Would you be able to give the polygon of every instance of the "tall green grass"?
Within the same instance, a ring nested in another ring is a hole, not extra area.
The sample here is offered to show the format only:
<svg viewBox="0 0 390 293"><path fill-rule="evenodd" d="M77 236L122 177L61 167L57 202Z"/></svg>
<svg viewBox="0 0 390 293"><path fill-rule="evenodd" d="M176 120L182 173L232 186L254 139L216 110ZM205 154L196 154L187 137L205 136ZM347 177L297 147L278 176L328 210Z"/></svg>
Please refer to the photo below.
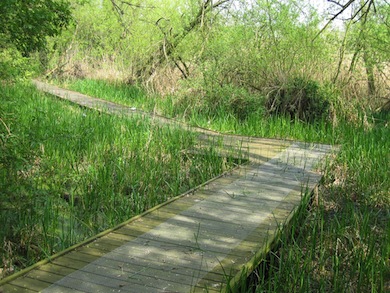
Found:
<svg viewBox="0 0 390 293"><path fill-rule="evenodd" d="M240 119L224 106L200 110L194 104L193 98L184 99L173 96L162 97L146 95L142 89L127 85L123 83L114 83L101 80L78 79L57 82L61 85L73 90L89 95L151 112L156 112L165 116L184 121L193 126L197 126L223 132L262 137L289 139L296 139L304 141L308 141L330 143L337 143L341 134L338 128L334 128L332 124L322 120L310 124L299 121L291 121L291 119L286 117L275 117L263 115L264 110L259 107L246 115L246 119ZM253 96L248 98L254 100Z"/></svg>
<svg viewBox="0 0 390 293"><path fill-rule="evenodd" d="M147 111L152 111L156 105L156 97L150 96L143 90L140 87L128 85L124 83L118 82L116 83L99 80L83 79L71 79L69 80L63 80L60 84L65 87L78 92L84 93L91 96L100 98L131 107L133 107Z"/></svg>
<svg viewBox="0 0 390 293"><path fill-rule="evenodd" d="M316 201L307 209L303 208L292 222L289 233L283 234L278 247L275 248L241 288L241 292L390 292L390 185L389 181L390 149L389 113L372 113L360 111L360 116L345 122L341 118L336 125L324 120L309 124L281 117L268 117L261 115L261 111L252 113L244 120L239 120L224 109L216 107L205 111L192 111L191 115L176 115L177 119L184 119L191 124L213 129L228 133L237 133L256 136L292 139L337 144L341 147L337 156L330 158L324 170L325 175ZM151 104L167 115L175 116L173 97L150 101L144 95L144 101L136 101L142 104ZM116 102L124 103L132 97L124 92L123 88L101 81L96 82L110 89L98 97L109 99L117 88L122 98ZM87 86L91 81L77 81L79 90L92 95Z"/></svg>
<svg viewBox="0 0 390 293"><path fill-rule="evenodd" d="M46 256L50 255L86 238L126 220L221 173L224 169L232 167L232 162L218 156L213 147L203 148L192 133L182 130L156 125L146 119L129 118L103 114L73 105L37 91L32 85L18 83L14 85L1 85L0 98L0 231L0 267L7 271L12 266L20 268L27 266ZM190 150L202 148L202 155L195 155Z"/></svg>
<svg viewBox="0 0 390 293"><path fill-rule="evenodd" d="M389 288L390 275L389 262L390 251L389 247L390 239L389 228L390 210L389 197L390 193L389 174L389 153L390 145L388 128L376 127L369 130L351 127L349 132L345 131L345 141L338 156L328 167L320 193L319 205L311 205L309 211L301 211L306 216L294 221L291 233L283 238L280 245L257 270L256 292L386 292Z"/></svg>

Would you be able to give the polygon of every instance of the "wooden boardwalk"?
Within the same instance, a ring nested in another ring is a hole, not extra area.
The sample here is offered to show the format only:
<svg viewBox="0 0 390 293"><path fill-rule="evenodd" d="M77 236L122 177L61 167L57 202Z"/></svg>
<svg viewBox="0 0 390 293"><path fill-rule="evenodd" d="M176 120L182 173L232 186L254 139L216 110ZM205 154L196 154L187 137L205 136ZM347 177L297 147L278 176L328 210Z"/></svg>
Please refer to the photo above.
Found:
<svg viewBox="0 0 390 293"><path fill-rule="evenodd" d="M293 215L302 200L303 195L308 194L319 182L321 175L315 171L318 163L332 151L332 146L236 136L225 136L202 129L190 128L199 133L200 139L213 139L217 136L223 139L225 147L240 148L245 150L249 159L249 163L211 181L199 188L176 198L99 235L37 264L0 282L0 292L59 292L222 292L228 284L234 287L238 281L257 266L267 253L279 230ZM46 85L37 83L38 87L63 98L74 97L73 101L88 107L103 109L111 113L133 113L131 109L104 101ZM173 121L162 117L156 117L160 122L173 124Z"/></svg>

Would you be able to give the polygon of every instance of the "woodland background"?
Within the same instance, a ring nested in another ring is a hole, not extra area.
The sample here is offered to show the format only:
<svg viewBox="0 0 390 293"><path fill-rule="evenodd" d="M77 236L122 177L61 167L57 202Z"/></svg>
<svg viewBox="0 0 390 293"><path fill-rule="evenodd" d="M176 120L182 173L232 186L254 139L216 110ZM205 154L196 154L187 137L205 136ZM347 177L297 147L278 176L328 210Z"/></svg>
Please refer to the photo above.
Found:
<svg viewBox="0 0 390 293"><path fill-rule="evenodd" d="M43 71L47 77L68 77L108 79L141 86L151 93L157 93L163 96L173 94L178 97L178 110L182 110L180 104L186 104L188 109L203 111L221 105L240 119L265 105L267 113L291 114L305 120L311 120L318 116L329 115L336 123L336 114L353 118L353 107L366 107L377 108L387 102L389 97L389 26L390 4L385 0L332 1L260 0L256 1L224 0L153 1L87 0L55 1L51 0L17 1L5 0L0 6L0 11L3 16L0 22L0 78L7 79L17 76L30 76Z"/></svg>

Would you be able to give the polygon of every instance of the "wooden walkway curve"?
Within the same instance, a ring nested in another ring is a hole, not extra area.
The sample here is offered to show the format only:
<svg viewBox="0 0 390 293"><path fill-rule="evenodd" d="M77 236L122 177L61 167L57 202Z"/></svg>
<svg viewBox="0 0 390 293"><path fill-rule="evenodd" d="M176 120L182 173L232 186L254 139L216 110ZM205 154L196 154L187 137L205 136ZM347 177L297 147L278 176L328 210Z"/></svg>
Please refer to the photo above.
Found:
<svg viewBox="0 0 390 293"><path fill-rule="evenodd" d="M315 171L318 164L333 150L331 146L325 145L238 136L223 135L203 129L190 127L160 116L153 116L157 121L184 127L199 133L199 139L205 140L218 138L223 140L224 148L239 148L245 150L249 163L234 170L228 174L215 179L195 190L177 197L97 236L39 263L34 266L0 281L0 292L171 292L222 292L229 286L234 287L238 281L257 266L269 250L281 226L288 222L301 203L303 195L310 193L320 180L321 174ZM147 116L147 113L136 111L130 108L35 81L36 85L39 89L84 106L115 114L136 115Z"/></svg>

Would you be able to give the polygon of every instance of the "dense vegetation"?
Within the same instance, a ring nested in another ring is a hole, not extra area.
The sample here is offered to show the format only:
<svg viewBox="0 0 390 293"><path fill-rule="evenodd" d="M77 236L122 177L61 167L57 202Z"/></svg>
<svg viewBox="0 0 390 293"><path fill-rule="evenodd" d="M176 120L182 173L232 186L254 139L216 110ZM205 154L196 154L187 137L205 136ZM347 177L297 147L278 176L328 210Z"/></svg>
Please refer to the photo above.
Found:
<svg viewBox="0 0 390 293"><path fill-rule="evenodd" d="M195 156L193 150L203 146L195 140L194 134L182 130L159 126L146 119L119 117L101 114L56 100L39 92L30 85L20 83L15 86L2 86L1 97L2 132L0 138L0 183L1 187L0 200L0 214L2 249L1 267L12 271L14 266L24 267L35 262L40 258L52 254L116 225L198 185L233 167L233 162L219 156L211 146Z"/></svg>
<svg viewBox="0 0 390 293"><path fill-rule="evenodd" d="M20 79L37 75L72 89L223 132L320 142L340 145L340 153L326 166L323 184L310 210L303 210L277 248L242 288L254 286L256 291L287 292L384 292L390 288L390 221L389 172L390 160L389 117L390 5L385 0L339 1L204 0L168 1L77 0L61 1L47 0L23 2L6 0L0 4L0 60L1 95L0 116L0 183L2 239L2 268L27 265L45 253L50 253L125 218L118 209L123 209L128 216L158 203L161 191L152 190L146 178L155 177L151 172L141 178L122 171L142 163L153 171L177 170L167 177L184 179L156 186L180 192L196 183L192 175L203 181L202 172L207 169L201 159L173 158L170 154L192 147L191 135L151 125L148 121L124 120L87 111L51 99L38 93ZM35 18L42 14L41 22L34 20L36 36L12 19L26 17ZM127 199L139 193L150 194L157 200L144 203L142 207ZM151 137L166 142L167 149L160 149ZM219 161L205 177L218 173L221 165ZM59 227L73 232L69 234L54 234ZM107 176L101 166L106 164L113 176ZM124 147L124 140L132 140L136 145ZM151 156L144 145L148 146L158 158ZM46 213L53 205L57 214ZM90 213L83 212L86 207L96 209ZM91 222L97 222L100 228L92 227ZM93 156L97 152L107 155L99 157ZM129 160L135 156L143 162ZM7 5L13 5L13 10L6 9ZM319 10L323 3L327 10ZM30 14L25 11L42 12Z"/></svg>

